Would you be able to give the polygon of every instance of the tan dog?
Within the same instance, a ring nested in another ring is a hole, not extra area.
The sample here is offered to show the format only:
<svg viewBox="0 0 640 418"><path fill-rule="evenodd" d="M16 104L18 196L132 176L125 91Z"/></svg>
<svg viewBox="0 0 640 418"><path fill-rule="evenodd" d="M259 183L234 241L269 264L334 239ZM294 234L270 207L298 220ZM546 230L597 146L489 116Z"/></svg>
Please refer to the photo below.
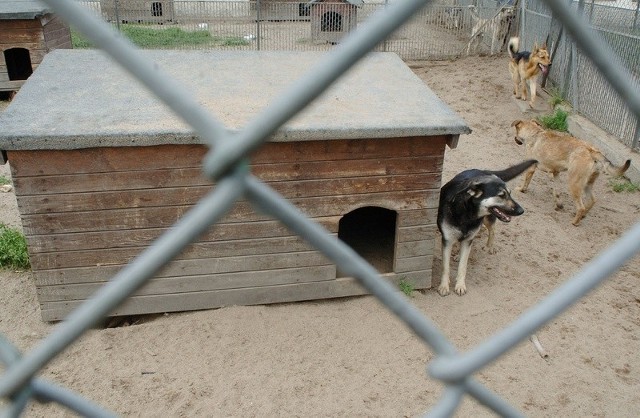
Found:
<svg viewBox="0 0 640 418"><path fill-rule="evenodd" d="M530 92L530 98L529 105L532 109L535 104L537 80L539 75L548 73L551 62L546 45L540 46L535 45L531 52L526 51L518 52L519 46L519 38L513 37L509 40L508 49L511 59L509 63L509 69L514 85L514 93L516 97L526 101L527 99L527 85Z"/></svg>
<svg viewBox="0 0 640 418"><path fill-rule="evenodd" d="M627 160L622 166L618 167L613 166L600 151L591 145L570 135L546 130L535 120L524 121L518 119L512 123L516 130L515 142L520 145L525 144L527 158L532 158L538 160L538 164L531 167L525 172L523 184L518 190L526 192L536 168L552 174L552 186L556 209L562 209L563 205L559 200L559 195L556 189L555 182L557 176L560 172L567 171L569 192L576 204L576 213L572 223L577 226L593 206L595 202L592 190L593 184L603 169L613 175L620 176L629 168L631 161Z"/></svg>

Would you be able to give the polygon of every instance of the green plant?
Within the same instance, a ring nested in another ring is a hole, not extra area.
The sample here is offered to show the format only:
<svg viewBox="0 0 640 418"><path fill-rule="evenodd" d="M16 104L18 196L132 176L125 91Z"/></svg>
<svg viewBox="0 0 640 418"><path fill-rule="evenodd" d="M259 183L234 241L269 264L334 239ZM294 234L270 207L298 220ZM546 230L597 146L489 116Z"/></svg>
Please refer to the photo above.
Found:
<svg viewBox="0 0 640 418"><path fill-rule="evenodd" d="M628 179L621 177L610 179L609 184L612 188L613 191L618 193L623 192L631 193L640 191L640 184L633 183Z"/></svg>
<svg viewBox="0 0 640 418"><path fill-rule="evenodd" d="M411 296L415 289L414 285L410 282L405 279L401 279L398 285L401 291L407 296Z"/></svg>
<svg viewBox="0 0 640 418"><path fill-rule="evenodd" d="M80 33L72 28L71 31L71 35L72 45L74 49L84 49L93 48L93 46L90 41L89 41Z"/></svg>
<svg viewBox="0 0 640 418"><path fill-rule="evenodd" d="M568 112L561 109L555 109L553 114L539 116L538 120L545 128L564 132L568 132L568 121L567 123Z"/></svg>
<svg viewBox="0 0 640 418"><path fill-rule="evenodd" d="M564 95L560 89L556 88L552 88L549 92L550 96L549 101L550 107L554 108L558 105L562 104L565 100Z"/></svg>
<svg viewBox="0 0 640 418"><path fill-rule="evenodd" d="M29 256L28 256L26 240L23 234L17 230L0 223L0 267L4 268L8 268L21 270L25 270L30 268Z"/></svg>
<svg viewBox="0 0 640 418"><path fill-rule="evenodd" d="M120 29L121 33L137 46L148 49L157 48L170 48L191 45L208 45L213 43L214 39L208 31L199 30L195 31L186 31L178 27L165 28L154 26L148 26L125 24L121 24ZM73 29L71 32L73 47L77 49L88 48L94 47L83 35ZM247 42L242 38L238 38L242 41Z"/></svg>
<svg viewBox="0 0 640 418"><path fill-rule="evenodd" d="M245 46L249 45L249 42L245 39L241 37L228 37L220 39L221 45L226 46Z"/></svg>
<svg viewBox="0 0 640 418"><path fill-rule="evenodd" d="M175 47L187 45L201 45L211 43L212 38L210 32L201 30L195 31L186 31L180 28L175 27L164 29L134 25L121 25L121 32L135 44L143 48L171 47Z"/></svg>
<svg viewBox="0 0 640 418"><path fill-rule="evenodd" d="M4 176L0 175L0 186L2 185L11 184L11 180Z"/></svg>

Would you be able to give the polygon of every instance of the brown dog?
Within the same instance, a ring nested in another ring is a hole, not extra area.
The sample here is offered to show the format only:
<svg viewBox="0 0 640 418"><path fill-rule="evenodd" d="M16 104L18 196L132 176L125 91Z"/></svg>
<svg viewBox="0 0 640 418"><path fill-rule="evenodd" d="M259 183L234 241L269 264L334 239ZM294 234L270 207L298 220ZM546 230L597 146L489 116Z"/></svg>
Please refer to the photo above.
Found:
<svg viewBox="0 0 640 418"><path fill-rule="evenodd" d="M529 105L532 109L535 104L537 80L539 75L548 73L551 62L546 45L540 46L534 45L532 52L526 51L518 52L519 46L519 38L513 37L509 40L508 47L508 51L511 58L509 65L509 69L514 85L514 93L516 97L526 101L527 99L527 85L530 92L530 98Z"/></svg>
<svg viewBox="0 0 640 418"><path fill-rule="evenodd" d="M538 164L532 166L525 172L523 184L518 190L526 192L532 177L537 167L552 175L552 186L556 209L562 209L563 205L560 201L555 185L555 181L558 174L564 171L568 171L568 188L576 206L576 213L572 223L577 226L593 206L595 201L592 191L593 184L603 169L613 175L620 176L629 168L631 161L627 160L622 166L618 167L613 166L600 151L591 145L570 135L546 130L535 120L524 121L516 120L510 125L516 128L515 142L520 145L525 144L527 158L537 159Z"/></svg>

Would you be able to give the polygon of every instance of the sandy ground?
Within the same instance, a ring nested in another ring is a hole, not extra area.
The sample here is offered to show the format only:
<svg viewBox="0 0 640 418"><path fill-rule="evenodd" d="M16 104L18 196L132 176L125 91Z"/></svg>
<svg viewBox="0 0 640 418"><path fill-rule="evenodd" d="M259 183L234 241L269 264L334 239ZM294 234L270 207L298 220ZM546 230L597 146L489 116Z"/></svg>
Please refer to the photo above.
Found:
<svg viewBox="0 0 640 418"><path fill-rule="evenodd" d="M222 309L134 318L133 325L92 330L56 358L39 376L78 392L117 413L128 416L357 416L386 417L419 416L439 401L444 387L425 373L434 353L371 296L335 300ZM460 351L467 351L501 329L555 289L640 219L640 193L613 193L606 177L599 179L595 190L599 201L580 227L571 226L573 206L564 188L561 193L567 209L554 212L548 178L538 173L528 194L513 193L527 212L507 225L496 225L497 255L488 255L477 242L472 252L467 281L468 295L440 297L434 289L412 295L411 303L432 319ZM528 415L538 417L638 417L640 411L640 257L636 257L602 286L537 332L550 357L541 358L528 340L474 376L481 382ZM447 150L443 177L446 181L459 171L470 167L500 169L523 159L523 150L514 143L511 121L525 117L511 96L506 57L464 59L456 62L414 63L410 66L428 85L468 122L474 133L461 138L457 149ZM30 273L2 271L0 277L0 332L25 352L54 330L55 325L42 322ZM0 194L0 211L2 222L21 227L13 193ZM30 405L26 417L51 417L72 415L59 406ZM461 417L494 415L467 396L456 414ZM8 175L8 166L0 166L0 175ZM436 256L436 275L441 262Z"/></svg>

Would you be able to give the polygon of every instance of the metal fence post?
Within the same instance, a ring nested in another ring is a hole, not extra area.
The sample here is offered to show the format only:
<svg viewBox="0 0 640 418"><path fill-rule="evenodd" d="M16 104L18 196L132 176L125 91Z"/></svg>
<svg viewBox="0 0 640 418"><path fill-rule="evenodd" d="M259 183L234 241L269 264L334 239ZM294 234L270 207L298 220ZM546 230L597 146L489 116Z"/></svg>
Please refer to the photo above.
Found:
<svg viewBox="0 0 640 418"><path fill-rule="evenodd" d="M257 0L256 3L256 31L257 43L256 43L258 52L261 48L261 0Z"/></svg>

